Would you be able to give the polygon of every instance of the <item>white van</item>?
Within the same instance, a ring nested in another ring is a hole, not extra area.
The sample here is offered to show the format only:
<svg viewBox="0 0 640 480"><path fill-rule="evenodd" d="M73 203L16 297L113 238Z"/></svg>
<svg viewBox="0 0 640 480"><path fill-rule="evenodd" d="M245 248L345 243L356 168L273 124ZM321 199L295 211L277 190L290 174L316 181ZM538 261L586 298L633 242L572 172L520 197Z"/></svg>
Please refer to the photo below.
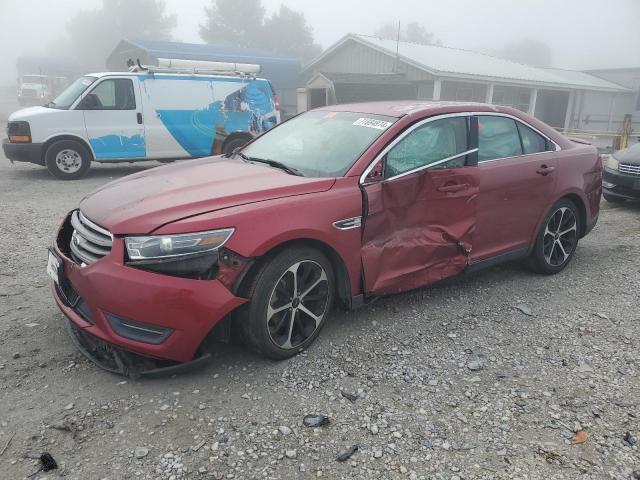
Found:
<svg viewBox="0 0 640 480"><path fill-rule="evenodd" d="M205 73L192 62L161 59L168 67L139 67L143 71L97 73L81 77L50 103L17 111L10 116L7 126L8 138L2 142L5 155L12 161L26 161L46 166L53 175L61 179L76 179L85 175L92 161L111 162L154 160L166 161L228 153L280 122L278 100L270 83L254 76L260 66L203 62L212 74Z"/></svg>

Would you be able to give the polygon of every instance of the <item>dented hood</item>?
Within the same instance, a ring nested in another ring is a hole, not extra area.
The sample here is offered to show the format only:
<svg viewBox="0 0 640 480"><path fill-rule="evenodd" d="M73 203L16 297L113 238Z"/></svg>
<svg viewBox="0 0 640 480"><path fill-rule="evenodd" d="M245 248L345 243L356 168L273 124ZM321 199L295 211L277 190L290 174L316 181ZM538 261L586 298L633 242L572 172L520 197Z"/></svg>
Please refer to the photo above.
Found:
<svg viewBox="0 0 640 480"><path fill-rule="evenodd" d="M211 157L155 168L131 175L107 184L83 199L80 204L80 209L86 217L115 234L140 234L149 233L163 225L180 219L221 209L274 199L329 190L336 180L332 178L308 178L295 176L269 166L218 157Z"/></svg>

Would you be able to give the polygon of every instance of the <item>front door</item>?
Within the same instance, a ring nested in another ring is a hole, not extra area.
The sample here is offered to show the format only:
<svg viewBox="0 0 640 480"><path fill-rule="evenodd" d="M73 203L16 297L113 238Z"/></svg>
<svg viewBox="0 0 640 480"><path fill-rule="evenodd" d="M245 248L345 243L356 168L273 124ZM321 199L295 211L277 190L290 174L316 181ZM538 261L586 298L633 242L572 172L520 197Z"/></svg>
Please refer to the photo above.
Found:
<svg viewBox="0 0 640 480"><path fill-rule="evenodd" d="M87 135L96 160L103 161L122 159L137 159L146 157L145 133L138 89L131 78L106 78L95 83L91 90L86 93L78 108L83 110Z"/></svg>
<svg viewBox="0 0 640 480"><path fill-rule="evenodd" d="M525 252L531 244L538 223L553 196L557 176L555 172L557 161L553 143L526 125L509 117L495 116L478 116L479 135L478 168L480 187L478 199L478 215L473 260L477 261L509 253Z"/></svg>
<svg viewBox="0 0 640 480"><path fill-rule="evenodd" d="M473 150L469 149L470 141L469 117L464 116L431 119L421 122L403 134L384 151L380 160L383 165L383 179L378 181L364 181L363 192L367 208L364 222L362 254L366 292L372 294L389 294L416 288L457 274L467 266L472 249L476 215L476 202L478 191L477 167L473 163Z"/></svg>

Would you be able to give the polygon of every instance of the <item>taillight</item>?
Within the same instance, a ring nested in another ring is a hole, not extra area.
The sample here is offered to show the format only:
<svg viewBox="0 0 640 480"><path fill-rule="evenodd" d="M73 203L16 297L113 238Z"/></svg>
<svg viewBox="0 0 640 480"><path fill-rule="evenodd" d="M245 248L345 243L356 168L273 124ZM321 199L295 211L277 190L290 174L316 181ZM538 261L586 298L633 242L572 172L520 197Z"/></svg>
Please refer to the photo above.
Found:
<svg viewBox="0 0 640 480"><path fill-rule="evenodd" d="M274 95L275 108L276 112L279 112L280 110L279 96L278 95Z"/></svg>

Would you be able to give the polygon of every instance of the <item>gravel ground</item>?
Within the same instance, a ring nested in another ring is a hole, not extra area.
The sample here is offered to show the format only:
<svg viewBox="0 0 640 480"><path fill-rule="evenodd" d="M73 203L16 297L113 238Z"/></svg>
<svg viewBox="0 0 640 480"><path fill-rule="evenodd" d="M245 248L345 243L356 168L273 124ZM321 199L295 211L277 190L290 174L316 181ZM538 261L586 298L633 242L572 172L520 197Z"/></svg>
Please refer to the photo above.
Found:
<svg viewBox="0 0 640 480"><path fill-rule="evenodd" d="M582 241L571 266L555 277L536 276L513 263L381 300L365 310L335 313L310 351L284 362L267 361L235 345L221 345L214 363L204 370L172 378L134 382L101 371L78 354L62 327L63 318L52 301L45 269L46 250L58 221L86 194L107 181L147 167L137 166L95 167L83 181L67 182L54 181L42 167L11 164L0 158L0 217L2 254L0 264L0 479L23 479L37 468L37 461L23 456L51 452L61 468L32 478L105 479L263 479L351 478L372 479L640 479L640 354L640 206L604 204L598 228ZM317 428L303 426L304 415L327 414L330 424ZM359 450L342 463L336 458L356 444Z"/></svg>

